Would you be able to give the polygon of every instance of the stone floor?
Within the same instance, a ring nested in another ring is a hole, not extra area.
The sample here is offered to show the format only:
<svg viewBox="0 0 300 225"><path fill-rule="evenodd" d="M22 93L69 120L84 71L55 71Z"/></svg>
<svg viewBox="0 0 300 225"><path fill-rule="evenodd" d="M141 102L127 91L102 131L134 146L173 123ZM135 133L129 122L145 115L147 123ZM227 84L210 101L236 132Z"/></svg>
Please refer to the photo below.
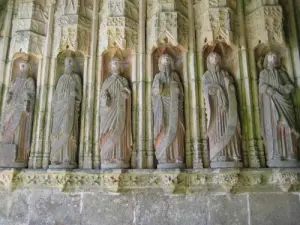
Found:
<svg viewBox="0 0 300 225"><path fill-rule="evenodd" d="M118 195L113 195L101 193L63 193L58 191L40 190L35 191L23 189L12 192L0 192L0 225L100 225L193 225L286 225L300 225L300 206L299 193L248 193L232 195L222 194L201 194L167 195L150 190L136 191Z"/></svg>

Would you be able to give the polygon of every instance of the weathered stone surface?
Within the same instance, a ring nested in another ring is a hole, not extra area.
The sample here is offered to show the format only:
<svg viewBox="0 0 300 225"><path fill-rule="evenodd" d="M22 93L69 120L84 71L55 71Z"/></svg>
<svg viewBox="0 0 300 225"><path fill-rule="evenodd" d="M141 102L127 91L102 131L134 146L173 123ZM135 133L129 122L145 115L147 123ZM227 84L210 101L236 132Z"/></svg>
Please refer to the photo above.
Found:
<svg viewBox="0 0 300 225"><path fill-rule="evenodd" d="M249 194L250 215L251 225L262 225L260 224L269 225L298 225L300 220L300 206L299 195L293 194L278 194L263 193L259 194Z"/></svg>
<svg viewBox="0 0 300 225"><path fill-rule="evenodd" d="M248 224L248 217L247 200L247 196L245 195L218 195L214 196L211 196L209 199L207 207L208 207L209 213L209 218L208 225L237 225Z"/></svg>
<svg viewBox="0 0 300 225"><path fill-rule="evenodd" d="M172 195L168 196L160 193L153 193L155 192L147 193L141 192L136 195L136 209L135 213L136 217L136 224L147 225L153 225L151 224L161 225L168 224L177 225L188 223L189 225L200 224L198 225L207 224L207 197L204 195L189 195L185 196L177 195Z"/></svg>
<svg viewBox="0 0 300 225"><path fill-rule="evenodd" d="M81 220L82 220L81 224L88 225L99 225L97 224L106 225L110 225L123 224L125 225L134 224L134 215L133 213L135 202L131 194L119 195L111 195L96 193L91 194L87 193L83 195L81 215Z"/></svg>
<svg viewBox="0 0 300 225"><path fill-rule="evenodd" d="M81 194L67 194L59 193L48 191L36 191L31 193L30 202L30 211L29 213L30 217L29 224L32 225L71 225L80 224L80 216L81 198Z"/></svg>

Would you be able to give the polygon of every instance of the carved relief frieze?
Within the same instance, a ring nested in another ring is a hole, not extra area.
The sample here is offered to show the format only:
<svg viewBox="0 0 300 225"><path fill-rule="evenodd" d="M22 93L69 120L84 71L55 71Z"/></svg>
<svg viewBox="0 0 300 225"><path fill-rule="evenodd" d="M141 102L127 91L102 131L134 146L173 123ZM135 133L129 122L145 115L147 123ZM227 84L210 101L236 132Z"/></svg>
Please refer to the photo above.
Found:
<svg viewBox="0 0 300 225"><path fill-rule="evenodd" d="M285 45L283 26L283 15L282 6L278 5L277 1L274 1L274 5L270 4L264 4L261 0L257 0L256 2L261 3L258 8L250 4L245 6L248 13L246 16L246 24L248 33L247 35L250 46L254 47L260 43L265 43L274 44Z"/></svg>
<svg viewBox="0 0 300 225"><path fill-rule="evenodd" d="M138 9L137 5L134 1L116 0L110 0L104 5L103 10L106 11L106 16L101 23L99 33L99 37L101 40L99 43L99 52L102 52L109 48L118 47L122 49L126 49L127 48L136 51L137 47L138 39L138 33L137 35L138 27Z"/></svg>
<svg viewBox="0 0 300 225"><path fill-rule="evenodd" d="M236 44L236 37L235 33L237 29L236 28L236 12L235 14L236 6L236 1L206 0L203 1L195 1L194 9L196 13L195 14L195 24L197 39L197 45L199 49L202 49L203 45L210 44L216 41L220 41L224 42L229 45Z"/></svg>
<svg viewBox="0 0 300 225"><path fill-rule="evenodd" d="M92 21L91 23L92 15L92 1L72 0L62 0L58 2L55 16L54 41L54 55L56 55L61 51L66 50L79 51L88 56L90 49L91 29Z"/></svg>
<svg viewBox="0 0 300 225"><path fill-rule="evenodd" d="M11 58L15 52L21 51L36 55L43 55L43 47L45 39L46 33L46 28L48 20L48 11L47 7L44 2L31 0L32 1L21 1L18 6L17 17L13 21L12 33L14 34L12 40Z"/></svg>
<svg viewBox="0 0 300 225"><path fill-rule="evenodd" d="M171 1L153 1L148 2L147 28L147 36L148 48L151 49L158 46L158 45L168 43L174 46L180 45L187 49L188 43L188 30L187 9L187 5L182 1Z"/></svg>

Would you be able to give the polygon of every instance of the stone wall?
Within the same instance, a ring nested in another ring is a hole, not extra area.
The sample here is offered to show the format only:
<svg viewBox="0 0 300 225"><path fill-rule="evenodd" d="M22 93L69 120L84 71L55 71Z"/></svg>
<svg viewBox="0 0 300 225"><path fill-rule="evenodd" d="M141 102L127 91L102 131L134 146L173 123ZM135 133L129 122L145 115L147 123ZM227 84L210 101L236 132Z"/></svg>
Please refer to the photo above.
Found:
<svg viewBox="0 0 300 225"><path fill-rule="evenodd" d="M90 192L62 193L56 191L44 190L20 190L12 193L4 192L0 192L1 201L0 212L0 224L7 225L102 225L177 225L185 224L190 225L282 225L298 225L300 217L299 211L300 205L299 194L277 193L268 192L260 193L247 193L234 195L230 195L221 193L207 194L165 195L159 192L149 190L139 191L133 191L125 194L117 195L112 195L101 193Z"/></svg>

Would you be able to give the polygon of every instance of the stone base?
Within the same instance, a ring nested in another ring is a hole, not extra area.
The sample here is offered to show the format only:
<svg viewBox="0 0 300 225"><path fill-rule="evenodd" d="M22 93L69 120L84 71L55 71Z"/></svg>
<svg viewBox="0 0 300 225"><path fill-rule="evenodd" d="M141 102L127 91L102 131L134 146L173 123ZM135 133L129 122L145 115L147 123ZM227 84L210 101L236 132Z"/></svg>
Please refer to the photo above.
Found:
<svg viewBox="0 0 300 225"><path fill-rule="evenodd" d="M73 169L77 168L77 166L73 164L65 163L61 163L63 164L53 164L49 165L49 169Z"/></svg>
<svg viewBox="0 0 300 225"><path fill-rule="evenodd" d="M101 169L127 169L131 166L127 163L114 163L110 164L101 164Z"/></svg>
<svg viewBox="0 0 300 225"><path fill-rule="evenodd" d="M18 147L14 144L5 144L0 146L0 167L5 168L26 168L27 166L27 162L16 162L17 148Z"/></svg>
<svg viewBox="0 0 300 225"><path fill-rule="evenodd" d="M267 163L268 167L275 168L295 168L299 167L299 161L295 160L291 160L285 161L278 159L274 159L276 160L268 160Z"/></svg>
<svg viewBox="0 0 300 225"><path fill-rule="evenodd" d="M212 169L213 168L241 168L243 167L243 163L241 162L212 162L210 164Z"/></svg>
<svg viewBox="0 0 300 225"><path fill-rule="evenodd" d="M163 164L158 164L157 167L159 169L183 169L185 168L185 164L181 163L167 163Z"/></svg>

